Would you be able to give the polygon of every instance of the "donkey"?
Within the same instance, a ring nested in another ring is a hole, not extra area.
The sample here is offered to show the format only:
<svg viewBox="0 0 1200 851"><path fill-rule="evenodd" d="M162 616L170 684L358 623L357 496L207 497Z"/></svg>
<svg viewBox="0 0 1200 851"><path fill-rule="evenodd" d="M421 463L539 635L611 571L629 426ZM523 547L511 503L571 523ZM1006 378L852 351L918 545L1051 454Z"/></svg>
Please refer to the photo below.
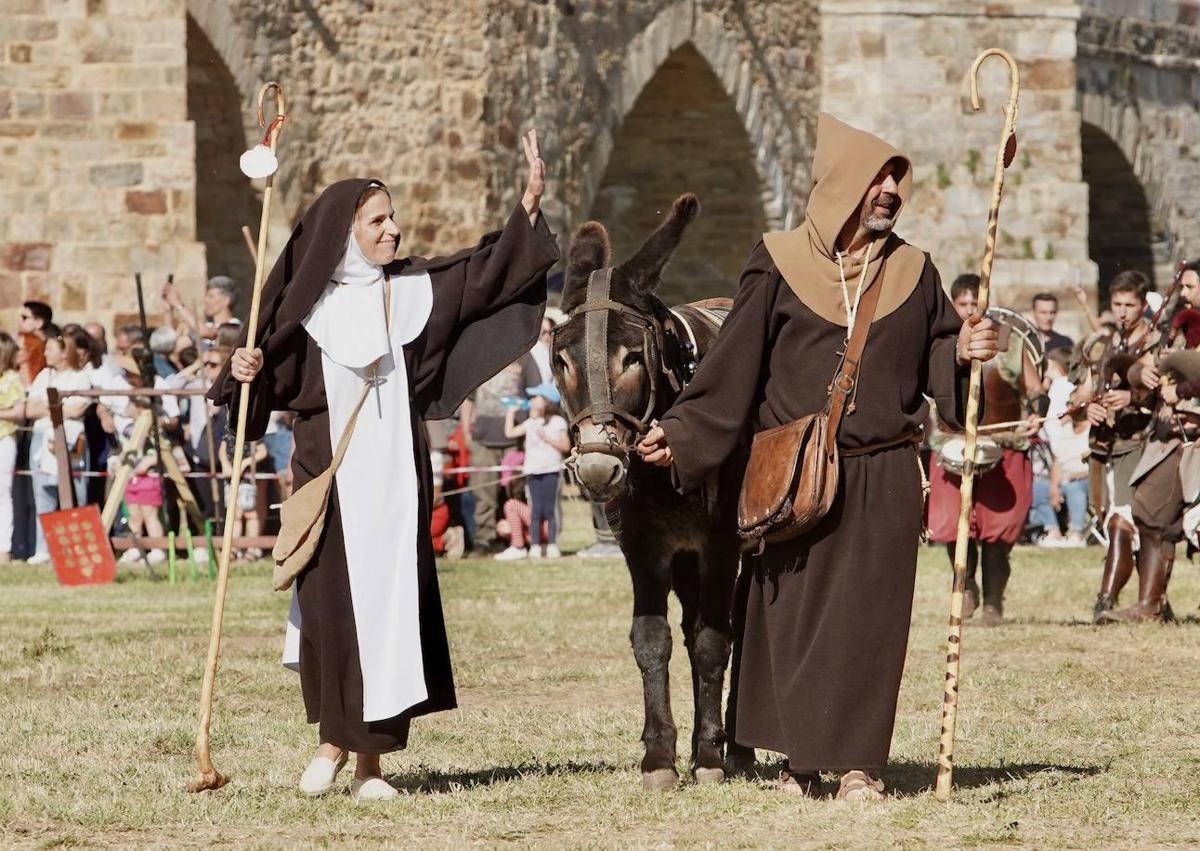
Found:
<svg viewBox="0 0 1200 851"><path fill-rule="evenodd" d="M575 443L571 465L587 497L604 505L628 564L633 587L632 649L643 678L644 710L642 777L646 789L669 789L677 785L675 731L667 677L673 641L666 616L672 588L683 606L682 627L691 665L694 709L692 745L693 774L697 783L721 782L725 776L725 730L721 716L723 682L732 644L731 605L739 558L734 511L741 474L710 483L698 496L680 497L673 488L670 471L644 464L633 449L637 439L669 408L714 340L732 302L719 298L669 309L655 294L662 270L701 207L695 195L685 194L676 200L668 217L629 261L612 267L609 236L601 223L588 221L574 234L565 275L562 308L570 318L555 330L551 363ZM753 751L738 750L739 768L753 762ZM731 694L728 723L733 730L735 701Z"/></svg>

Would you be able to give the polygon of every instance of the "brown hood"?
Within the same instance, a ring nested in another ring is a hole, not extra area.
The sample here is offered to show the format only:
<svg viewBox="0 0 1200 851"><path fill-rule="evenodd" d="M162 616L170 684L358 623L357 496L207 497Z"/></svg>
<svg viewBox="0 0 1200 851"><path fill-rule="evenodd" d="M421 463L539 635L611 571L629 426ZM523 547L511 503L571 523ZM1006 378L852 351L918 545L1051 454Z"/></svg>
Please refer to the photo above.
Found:
<svg viewBox="0 0 1200 851"><path fill-rule="evenodd" d="M845 326L847 321L835 248L836 239L848 219L858 216L862 200L874 177L891 158L904 162L904 173L899 182L900 214L910 198L913 168L908 158L888 143L864 131L849 126L828 113L820 113L813 167L814 185L808 201L805 221L793 231L764 234L764 243L785 281L804 304L827 321ZM867 285L874 285L881 268L886 269L875 319L888 315L905 301L916 286L924 266L925 254L889 232L871 243ZM843 257L841 262L852 299L862 270L862 261Z"/></svg>

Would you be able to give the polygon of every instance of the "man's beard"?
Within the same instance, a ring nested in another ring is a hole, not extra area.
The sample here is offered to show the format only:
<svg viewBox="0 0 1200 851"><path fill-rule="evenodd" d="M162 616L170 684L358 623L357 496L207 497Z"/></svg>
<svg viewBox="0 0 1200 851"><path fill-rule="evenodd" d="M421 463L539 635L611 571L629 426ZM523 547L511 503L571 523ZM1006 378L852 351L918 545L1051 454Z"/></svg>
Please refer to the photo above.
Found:
<svg viewBox="0 0 1200 851"><path fill-rule="evenodd" d="M864 230L874 233L882 233L891 230L894 224L898 199L895 195L888 193L883 193L876 199L868 203L862 214L860 221ZM889 216L875 215L873 211L877 205L890 206L893 211Z"/></svg>

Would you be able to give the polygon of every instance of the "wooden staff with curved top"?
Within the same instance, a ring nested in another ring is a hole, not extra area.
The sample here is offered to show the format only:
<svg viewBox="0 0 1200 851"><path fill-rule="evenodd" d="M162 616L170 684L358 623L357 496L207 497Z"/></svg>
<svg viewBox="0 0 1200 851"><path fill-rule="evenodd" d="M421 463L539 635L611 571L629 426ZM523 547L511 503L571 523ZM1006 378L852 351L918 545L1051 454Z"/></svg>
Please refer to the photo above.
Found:
<svg viewBox="0 0 1200 851"><path fill-rule="evenodd" d="M229 780L213 767L210 753L209 736L214 685L219 657L223 619L232 546L232 536L237 510L236 495L241 475L245 450L245 428L249 402L249 384L242 384L239 389L235 438L223 536L220 554L209 647L200 700L200 711L195 746L198 774L187 786L189 793L217 789ZM247 324L247 348L253 349L255 345L265 265L267 235L271 204L274 174L266 177L259 229L254 282ZM259 91L257 102L257 115L260 127L267 127L263 111L265 96L274 91L277 115L268 128L264 142L274 153L283 120L286 116L286 100L281 86L275 82L267 82Z"/></svg>
<svg viewBox="0 0 1200 851"><path fill-rule="evenodd" d="M954 573L947 643L947 658L941 733L935 794L938 800L949 801L952 786L954 738L959 694L959 673L961 653L963 599L966 585L966 559L969 541L980 396L982 362L972 360L965 426L964 470L960 487L960 508L955 549ZM1016 151L1015 127L1018 113L1019 71L1014 58L1004 50L993 48L983 51L975 60L970 72L972 108L980 110L977 79L980 66L990 56L997 56L1005 60L1010 69L1011 93L1005 108L1005 123L996 157L992 196L989 211L986 245L981 268L977 312L982 316L988 309L990 279L995 252L999 210L1002 194L1005 168L1011 163Z"/></svg>

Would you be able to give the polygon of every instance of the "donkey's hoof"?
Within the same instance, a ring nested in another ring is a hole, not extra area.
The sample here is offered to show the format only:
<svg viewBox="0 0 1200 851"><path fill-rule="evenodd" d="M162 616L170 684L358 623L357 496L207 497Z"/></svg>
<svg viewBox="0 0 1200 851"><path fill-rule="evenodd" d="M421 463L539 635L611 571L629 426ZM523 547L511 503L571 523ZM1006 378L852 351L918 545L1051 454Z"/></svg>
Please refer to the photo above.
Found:
<svg viewBox="0 0 1200 851"><path fill-rule="evenodd" d="M694 777L697 785L709 785L722 783L725 779L725 771L721 768L710 768L698 767L694 769Z"/></svg>
<svg viewBox="0 0 1200 851"><path fill-rule="evenodd" d="M675 770L668 767L642 773L642 779L643 789L647 791L667 791L672 790L678 785L678 776Z"/></svg>

